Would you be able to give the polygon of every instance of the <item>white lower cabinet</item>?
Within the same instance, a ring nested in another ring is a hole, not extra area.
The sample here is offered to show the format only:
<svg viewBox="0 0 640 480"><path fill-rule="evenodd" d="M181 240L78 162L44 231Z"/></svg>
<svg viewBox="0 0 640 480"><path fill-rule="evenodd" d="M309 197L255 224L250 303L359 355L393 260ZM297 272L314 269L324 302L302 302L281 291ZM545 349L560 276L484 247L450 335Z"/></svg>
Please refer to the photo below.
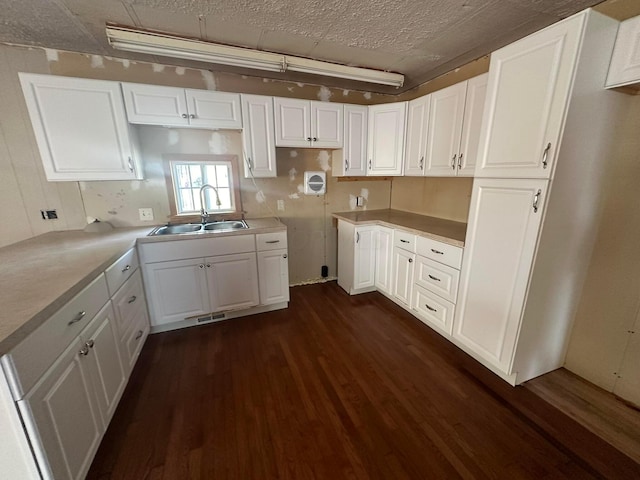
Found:
<svg viewBox="0 0 640 480"><path fill-rule="evenodd" d="M150 319L153 332L183 327L209 321L255 313L254 307L265 307L262 311L284 308L289 300L288 262L286 230L271 233L238 235L146 243L138 244L142 263L146 295L150 309Z"/></svg>
<svg viewBox="0 0 640 480"><path fill-rule="evenodd" d="M205 263L211 312L242 309L258 305L259 301L258 276L255 252L211 257L205 259Z"/></svg>
<svg viewBox="0 0 640 480"><path fill-rule="evenodd" d="M190 317L207 314L211 311L206 276L204 258L190 259L145 264L143 269L145 284L148 294L152 325L158 325L175 322Z"/></svg>
<svg viewBox="0 0 640 480"><path fill-rule="evenodd" d="M375 275L375 286L378 290L388 294L391 294L391 282L393 266L393 229L378 225L376 235Z"/></svg>
<svg viewBox="0 0 640 480"><path fill-rule="evenodd" d="M338 234L338 284L351 295L375 290L376 272L377 226L371 225L355 226L339 219Z"/></svg>
<svg viewBox="0 0 640 480"><path fill-rule="evenodd" d="M75 479L84 478L103 435L114 412L127 380L120 358L117 338L113 321L114 316L111 303L107 303L78 338L74 341L40 380L18 403L40 467L44 472L45 478L60 479L66 478Z"/></svg>
<svg viewBox="0 0 640 480"><path fill-rule="evenodd" d="M455 305L452 303L433 293L429 290L419 285L415 284L413 294L412 308L420 319L429 325L449 335L451 334Z"/></svg>
<svg viewBox="0 0 640 480"><path fill-rule="evenodd" d="M44 479L81 479L85 477L104 433L115 411L149 328L148 319L138 271L135 250L130 250L106 270L106 275L101 274L0 360L24 429L21 433L31 446L33 465L37 467ZM133 329L143 332L136 340L135 347L127 353L126 346ZM110 299L109 291L115 292Z"/></svg>
<svg viewBox="0 0 640 480"><path fill-rule="evenodd" d="M393 254L392 294L397 301L408 307L411 303L411 295L413 287L413 276L415 257L415 253L403 249L398 247L394 247Z"/></svg>

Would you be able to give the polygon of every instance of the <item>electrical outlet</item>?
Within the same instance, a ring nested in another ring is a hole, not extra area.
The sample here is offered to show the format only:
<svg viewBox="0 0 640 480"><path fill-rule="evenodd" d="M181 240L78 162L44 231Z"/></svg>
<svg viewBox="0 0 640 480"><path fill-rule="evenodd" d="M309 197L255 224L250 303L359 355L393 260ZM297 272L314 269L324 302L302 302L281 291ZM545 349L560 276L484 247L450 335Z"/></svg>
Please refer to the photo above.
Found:
<svg viewBox="0 0 640 480"><path fill-rule="evenodd" d="M54 208L53 210L41 210L41 215L43 220L47 220L56 219L58 218L57 212Z"/></svg>
<svg viewBox="0 0 640 480"><path fill-rule="evenodd" d="M356 199L356 206L360 207L364 206L364 197L362 196L357 196Z"/></svg>
<svg viewBox="0 0 640 480"><path fill-rule="evenodd" d="M139 208L139 219L142 221L150 221L154 220L153 208Z"/></svg>
<svg viewBox="0 0 640 480"><path fill-rule="evenodd" d="M277 201L277 210L280 211L284 211L285 209L284 200L280 200L282 199L278 200Z"/></svg>

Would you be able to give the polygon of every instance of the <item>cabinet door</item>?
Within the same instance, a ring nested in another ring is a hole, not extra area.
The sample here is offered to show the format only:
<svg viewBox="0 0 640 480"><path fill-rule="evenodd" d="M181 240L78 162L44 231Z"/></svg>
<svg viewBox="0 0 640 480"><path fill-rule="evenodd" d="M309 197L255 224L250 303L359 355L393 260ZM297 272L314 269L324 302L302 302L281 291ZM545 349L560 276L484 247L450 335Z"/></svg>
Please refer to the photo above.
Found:
<svg viewBox="0 0 640 480"><path fill-rule="evenodd" d="M133 369L150 329L148 316L145 309L140 309L134 316L131 321L133 327L126 335L120 347L123 361L123 367L127 375Z"/></svg>
<svg viewBox="0 0 640 480"><path fill-rule="evenodd" d="M581 33L585 19L584 15L560 22L499 50L491 54L485 111L482 126L476 177L543 178L550 178L556 158L575 66Z"/></svg>
<svg viewBox="0 0 640 480"><path fill-rule="evenodd" d="M257 274L256 254L253 252L240 254L211 257L206 259L206 267L207 280L212 312L246 308L258 305L259 301L258 272Z"/></svg>
<svg viewBox="0 0 640 480"><path fill-rule="evenodd" d="M318 148L343 148L343 120L344 110L342 104L311 101L311 123L312 141L311 146Z"/></svg>
<svg viewBox="0 0 640 480"><path fill-rule="evenodd" d="M310 125L311 113L311 101L285 98L274 98L275 120L275 145L279 147L310 147L312 138Z"/></svg>
<svg viewBox="0 0 640 480"><path fill-rule="evenodd" d="M474 175L478 154L478 149L480 138L486 93L488 74L484 74L468 80L465 104L461 143L457 166L457 176L472 176Z"/></svg>
<svg viewBox="0 0 640 480"><path fill-rule="evenodd" d="M57 479L84 479L103 434L103 426L94 396L88 366L90 362L87 357L79 353L84 344L79 337L58 359L33 389L21 400L17 402L44 478Z"/></svg>
<svg viewBox="0 0 640 480"><path fill-rule="evenodd" d="M219 129L238 129L242 128L242 122L240 102L240 95L236 93L229 93L203 90L187 89L185 90L189 119L189 124L193 127Z"/></svg>
<svg viewBox="0 0 640 480"><path fill-rule="evenodd" d="M408 102L406 141L404 172L404 176L421 176L425 174L425 161L429 115L431 96L427 95Z"/></svg>
<svg viewBox="0 0 640 480"><path fill-rule="evenodd" d="M407 106L407 102L400 102L387 104L371 106L369 108L368 149L369 158L367 175L402 175L404 150L404 142Z"/></svg>
<svg viewBox="0 0 640 480"><path fill-rule="evenodd" d="M141 178L141 173L133 154L133 146L119 84L116 82L19 73L22 87L47 180L53 181L108 180L129 180Z"/></svg>
<svg viewBox="0 0 640 480"><path fill-rule="evenodd" d="M127 116L129 123L151 125L174 126L189 126L189 116L184 89L180 88L153 85L122 83L122 90L124 94Z"/></svg>
<svg viewBox="0 0 640 480"><path fill-rule="evenodd" d="M146 264L143 271L147 296L149 300L151 325L161 325L183 320L188 317L206 314L211 312L206 279L205 264L203 259L190 259Z"/></svg>
<svg viewBox="0 0 640 480"><path fill-rule="evenodd" d="M426 161L426 175L435 176L456 176L462 129L467 82L465 81L431 94L431 105L429 119Z"/></svg>
<svg viewBox="0 0 640 480"><path fill-rule="evenodd" d="M243 142L245 153L245 178L253 177L258 178L277 177L275 142L275 134L273 108L273 98L268 96L248 95L241 95L242 103L243 131Z"/></svg>
<svg viewBox="0 0 640 480"><path fill-rule="evenodd" d="M476 179L473 188L467 233L453 334L456 339L481 357L505 373L510 374L510 368L516 343L543 211L547 182L543 180Z"/></svg>
<svg viewBox="0 0 640 480"><path fill-rule="evenodd" d="M376 232L376 244L375 267L375 285L377 289L391 295L392 262L393 256L393 229L379 226Z"/></svg>
<svg viewBox="0 0 640 480"><path fill-rule="evenodd" d="M406 306L411 305L411 296L413 284L413 277L415 254L394 246L393 253L393 295L398 301Z"/></svg>
<svg viewBox="0 0 640 480"><path fill-rule="evenodd" d="M353 290L372 289L375 284L375 265L376 257L375 238L376 226L368 226L364 227L355 227L354 260L354 275Z"/></svg>
<svg viewBox="0 0 640 480"><path fill-rule="evenodd" d="M362 176L366 175L367 147L368 107L356 105L344 105L344 141L342 165L334 166L333 172L334 176Z"/></svg>
<svg viewBox="0 0 640 480"><path fill-rule="evenodd" d="M120 343L115 330L113 309L109 301L81 336L88 353L86 354L87 370L92 383L98 407L105 430L110 422L124 388L126 381L118 345Z"/></svg>
<svg viewBox="0 0 640 480"><path fill-rule="evenodd" d="M616 41L606 82L606 87L615 87L640 82L640 15L639 15L624 21L620 25L617 34Z"/></svg>
<svg viewBox="0 0 640 480"><path fill-rule="evenodd" d="M259 282L260 296L260 304L267 305L289 301L289 285L288 262L288 254L286 249L281 249L277 250L263 251L257 253Z"/></svg>
<svg viewBox="0 0 640 480"><path fill-rule="evenodd" d="M123 339L132 327L131 321L140 309L146 310L144 292L140 270L136 270L130 279L125 282L112 298L112 301L115 313L115 325L119 340Z"/></svg>

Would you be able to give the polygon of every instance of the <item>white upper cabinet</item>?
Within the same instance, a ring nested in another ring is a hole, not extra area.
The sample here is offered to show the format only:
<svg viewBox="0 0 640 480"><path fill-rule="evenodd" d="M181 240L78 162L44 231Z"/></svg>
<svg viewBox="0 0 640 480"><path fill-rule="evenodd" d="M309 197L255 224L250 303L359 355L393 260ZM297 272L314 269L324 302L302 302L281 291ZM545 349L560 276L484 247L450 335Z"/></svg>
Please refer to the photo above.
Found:
<svg viewBox="0 0 640 480"><path fill-rule="evenodd" d="M128 121L137 124L189 127L209 129L238 129L242 128L240 101L239 94L142 84L121 83L124 96Z"/></svg>
<svg viewBox="0 0 640 480"><path fill-rule="evenodd" d="M411 101L408 104L406 135L406 141L404 173L405 176L420 176L424 175L425 169L425 160L427 145L427 137L431 96L427 95Z"/></svg>
<svg viewBox="0 0 640 480"><path fill-rule="evenodd" d="M618 32L606 83L606 87L616 87L640 82L640 16L636 16L621 23Z"/></svg>
<svg viewBox="0 0 640 480"><path fill-rule="evenodd" d="M403 171L404 143L407 108L408 102L399 102L386 104L370 106L369 111L368 146L368 156L367 175L378 175L382 176L389 175L402 175Z"/></svg>
<svg viewBox="0 0 640 480"><path fill-rule="evenodd" d="M332 175L335 177L340 176L366 176L367 148L368 110L367 106L344 104L344 144L343 149L332 151L333 161Z"/></svg>
<svg viewBox="0 0 640 480"><path fill-rule="evenodd" d="M245 155L244 164L245 178L253 177L260 178L277 176L275 142L275 132L273 116L273 102L272 97L268 96L249 95L241 94L243 126L243 142Z"/></svg>
<svg viewBox="0 0 640 480"><path fill-rule="evenodd" d="M426 174L433 176L455 176L458 166L458 159L462 130L467 82L461 82L431 94L431 107L429 117L429 123L426 158Z"/></svg>
<svg viewBox="0 0 640 480"><path fill-rule="evenodd" d="M341 104L274 97L276 146L281 147L341 148L343 144L343 105Z"/></svg>
<svg viewBox="0 0 640 480"><path fill-rule="evenodd" d="M134 139L128 125L119 84L115 82L64 77L19 73L20 80L47 180L52 181L112 180L129 180L142 178L142 172L135 155Z"/></svg>
<svg viewBox="0 0 640 480"><path fill-rule="evenodd" d="M457 176L472 176L474 175L478 154L478 149L482 124L488 78L488 74L483 74L468 80L467 82L464 116L457 166Z"/></svg>
<svg viewBox="0 0 640 480"><path fill-rule="evenodd" d="M563 126L584 21L561 22L492 53L479 150L479 157L475 177L540 178L551 178L558 151L558 144Z"/></svg>

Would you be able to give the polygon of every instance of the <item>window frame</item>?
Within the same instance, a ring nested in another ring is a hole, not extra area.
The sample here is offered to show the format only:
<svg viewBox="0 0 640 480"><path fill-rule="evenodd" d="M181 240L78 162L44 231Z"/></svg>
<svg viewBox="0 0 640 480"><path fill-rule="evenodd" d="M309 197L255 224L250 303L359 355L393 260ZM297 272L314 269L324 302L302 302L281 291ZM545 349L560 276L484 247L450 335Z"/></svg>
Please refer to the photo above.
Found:
<svg viewBox="0 0 640 480"><path fill-rule="evenodd" d="M200 214L187 213L188 214L179 214L177 211L176 196L176 189L173 180L172 163L195 163L218 162L228 162L231 167L231 180L230 184L235 210L219 213L213 212L209 213L212 220L227 220L238 219L244 216L240 192L240 184L238 162L238 155L192 154L167 154L163 156L163 166L164 172L170 211L169 221L177 223L201 223L201 218Z"/></svg>

